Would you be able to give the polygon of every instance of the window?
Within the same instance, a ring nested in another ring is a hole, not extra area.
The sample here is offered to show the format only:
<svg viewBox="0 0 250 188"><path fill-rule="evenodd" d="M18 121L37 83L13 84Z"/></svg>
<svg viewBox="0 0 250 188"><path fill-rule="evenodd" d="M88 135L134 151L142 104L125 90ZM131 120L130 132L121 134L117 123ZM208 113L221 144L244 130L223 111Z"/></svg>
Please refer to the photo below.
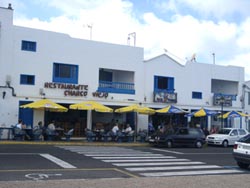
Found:
<svg viewBox="0 0 250 188"><path fill-rule="evenodd" d="M250 92L248 92L248 105L250 105Z"/></svg>
<svg viewBox="0 0 250 188"><path fill-rule="evenodd" d="M34 85L35 83L35 76L33 75L25 75L21 74L20 77L20 84L25 85Z"/></svg>
<svg viewBox="0 0 250 188"><path fill-rule="evenodd" d="M195 99L202 99L202 93L200 92L192 92L192 98Z"/></svg>
<svg viewBox="0 0 250 188"><path fill-rule="evenodd" d="M180 129L179 131L179 135L188 135L188 130L186 129Z"/></svg>
<svg viewBox="0 0 250 188"><path fill-rule="evenodd" d="M102 69L100 69L99 72L99 80L102 81L107 81L112 82L113 74L112 72L106 71Z"/></svg>
<svg viewBox="0 0 250 188"><path fill-rule="evenodd" d="M36 42L22 40L21 50L28 51L36 52Z"/></svg>
<svg viewBox="0 0 250 188"><path fill-rule="evenodd" d="M238 134L237 130L233 130L230 135L231 136L237 136Z"/></svg>
<svg viewBox="0 0 250 188"><path fill-rule="evenodd" d="M154 79L154 90L159 92L160 91L165 91L171 93L175 92L174 91L174 79L175 78L171 77L155 76Z"/></svg>
<svg viewBox="0 0 250 188"><path fill-rule="evenodd" d="M246 135L247 134L245 130L241 129L237 130L239 131L239 135Z"/></svg>
<svg viewBox="0 0 250 188"><path fill-rule="evenodd" d="M77 84L78 82L78 65L73 65L57 63L54 63L53 68L53 82L66 83L72 83Z"/></svg>

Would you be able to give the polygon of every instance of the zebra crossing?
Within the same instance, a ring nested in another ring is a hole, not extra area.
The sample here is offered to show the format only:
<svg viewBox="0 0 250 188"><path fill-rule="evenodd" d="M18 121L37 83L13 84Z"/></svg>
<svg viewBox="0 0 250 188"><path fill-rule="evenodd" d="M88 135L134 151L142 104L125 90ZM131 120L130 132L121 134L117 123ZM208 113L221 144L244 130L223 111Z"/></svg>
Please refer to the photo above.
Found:
<svg viewBox="0 0 250 188"><path fill-rule="evenodd" d="M59 146L59 147L88 157L92 157L93 159L100 160L106 163L110 163L114 166L125 169L127 171L132 172L144 177L156 177L177 176L200 175L230 174L243 173L243 171L236 169L231 169L225 168L221 166L215 165L209 165L203 162L197 161L192 161L188 159L182 158L178 158L174 156L159 154L131 149L127 148L115 147L99 147L98 150L94 147L88 146Z"/></svg>

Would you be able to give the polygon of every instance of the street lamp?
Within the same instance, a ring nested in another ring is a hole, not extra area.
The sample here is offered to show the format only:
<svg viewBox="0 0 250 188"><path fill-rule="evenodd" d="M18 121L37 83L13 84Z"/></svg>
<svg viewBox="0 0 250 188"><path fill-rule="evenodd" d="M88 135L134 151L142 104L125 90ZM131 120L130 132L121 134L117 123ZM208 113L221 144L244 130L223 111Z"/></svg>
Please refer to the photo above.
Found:
<svg viewBox="0 0 250 188"><path fill-rule="evenodd" d="M221 130L223 127L223 107L225 100L225 99L223 95L222 94L220 98L219 102L220 100L221 110Z"/></svg>

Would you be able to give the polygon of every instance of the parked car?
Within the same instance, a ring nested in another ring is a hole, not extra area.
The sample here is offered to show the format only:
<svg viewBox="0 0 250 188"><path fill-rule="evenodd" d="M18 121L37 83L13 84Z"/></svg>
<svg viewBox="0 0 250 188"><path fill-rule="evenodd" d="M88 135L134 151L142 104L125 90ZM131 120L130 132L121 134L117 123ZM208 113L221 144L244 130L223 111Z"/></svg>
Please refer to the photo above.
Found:
<svg viewBox="0 0 250 188"><path fill-rule="evenodd" d="M237 163L240 168L247 169L249 167L250 163L250 134L248 134L248 135L240 139L239 141L235 142L233 150L233 154L234 158L237 162Z"/></svg>
<svg viewBox="0 0 250 188"><path fill-rule="evenodd" d="M219 131L217 134L214 134L208 135L206 140L208 145L220 145L224 147L228 147L230 145L234 145L234 143L240 139L248 134L248 131L244 129L236 128L224 128L220 130Z"/></svg>
<svg viewBox="0 0 250 188"><path fill-rule="evenodd" d="M191 146L195 147L200 148L205 144L205 136L202 130L198 128L194 128L180 127L182 128L177 128L172 131L163 133L159 132L157 132L153 135L149 137L149 143L156 146L166 146L169 148L176 146Z"/></svg>

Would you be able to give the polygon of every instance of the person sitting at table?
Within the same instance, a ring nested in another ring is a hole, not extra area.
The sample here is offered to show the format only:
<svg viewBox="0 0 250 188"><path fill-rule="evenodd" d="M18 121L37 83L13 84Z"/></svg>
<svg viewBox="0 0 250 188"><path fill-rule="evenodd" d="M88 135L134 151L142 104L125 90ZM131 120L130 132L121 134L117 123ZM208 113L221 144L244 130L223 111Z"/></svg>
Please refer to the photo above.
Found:
<svg viewBox="0 0 250 188"><path fill-rule="evenodd" d="M119 130L118 123L115 123L114 128L113 126L112 131L113 135L117 135L117 134Z"/></svg>
<svg viewBox="0 0 250 188"><path fill-rule="evenodd" d="M53 121L48 125L48 129L52 130L50 131L55 131L56 127L55 129L55 121Z"/></svg>
<svg viewBox="0 0 250 188"><path fill-rule="evenodd" d="M125 134L129 134L132 130L131 126L129 125L131 124L128 124L126 125Z"/></svg>
<svg viewBox="0 0 250 188"><path fill-rule="evenodd" d="M22 126L23 122L20 118L18 121L18 122L15 127L21 129L22 129Z"/></svg>
<svg viewBox="0 0 250 188"><path fill-rule="evenodd" d="M115 141L117 139L118 131L119 133L119 128L118 123L115 123L115 124L111 131L111 136L113 141Z"/></svg>
<svg viewBox="0 0 250 188"><path fill-rule="evenodd" d="M38 124L33 127L33 130L39 129L43 129L43 126L42 121L39 121Z"/></svg>

